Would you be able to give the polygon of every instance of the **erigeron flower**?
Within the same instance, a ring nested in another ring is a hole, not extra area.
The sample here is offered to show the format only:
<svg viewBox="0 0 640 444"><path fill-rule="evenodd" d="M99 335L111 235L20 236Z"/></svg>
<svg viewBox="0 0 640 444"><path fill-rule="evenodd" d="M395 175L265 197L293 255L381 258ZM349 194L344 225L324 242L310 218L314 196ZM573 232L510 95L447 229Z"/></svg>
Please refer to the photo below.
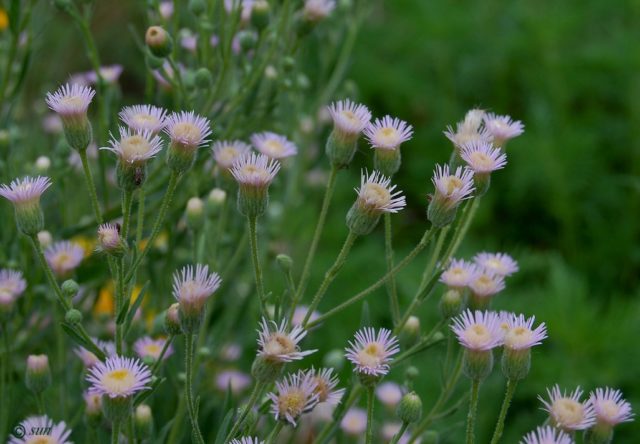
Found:
<svg viewBox="0 0 640 444"><path fill-rule="evenodd" d="M439 280L449 288L456 290L461 291L472 282L478 274L477 267L473 264L462 259L453 259L448 267L440 276Z"/></svg>
<svg viewBox="0 0 640 444"><path fill-rule="evenodd" d="M167 338L162 338L154 339L149 336L145 336L136 340L133 347L136 354L144 361L154 362L158 360L167 342ZM162 359L165 360L173 354L173 347L169 345Z"/></svg>
<svg viewBox="0 0 640 444"><path fill-rule="evenodd" d="M251 376L243 372L235 370L226 370L217 374L215 380L216 389L225 392L230 388L231 392L236 395L239 394L247 388L252 382Z"/></svg>
<svg viewBox="0 0 640 444"><path fill-rule="evenodd" d="M217 164L224 170L230 170L236 160L250 152L251 148L248 144L238 140L225 141L218 141L213 144L212 149L213 156Z"/></svg>
<svg viewBox="0 0 640 444"><path fill-rule="evenodd" d="M132 130L136 132L149 132L154 135L158 133L165 128L167 112L165 109L151 105L135 105L124 107L119 114L120 120L128 126Z"/></svg>
<svg viewBox="0 0 640 444"><path fill-rule="evenodd" d="M390 116L386 116L381 119L376 119L373 123L369 123L364 130L364 134L367 139L373 148L387 150L397 150L401 144L411 139L413 132L412 126L405 122L397 118L393 118Z"/></svg>
<svg viewBox="0 0 640 444"><path fill-rule="evenodd" d="M74 444L68 439L72 431L67 428L67 424L63 421L56 423L45 414L44 416L31 416L20 422L20 425L14 429L24 431L24 433L17 433L11 434L9 439L8 444Z"/></svg>
<svg viewBox="0 0 640 444"><path fill-rule="evenodd" d="M14 179L9 185L3 184L0 185L0 195L11 202L14 208L16 223L20 231L29 236L34 236L44 228L44 217L40 205L40 200L41 196L51 184L50 178L41 176L33 177L26 176L20 179Z"/></svg>
<svg viewBox="0 0 640 444"><path fill-rule="evenodd" d="M313 368L306 372L306 377L311 379L316 384L315 392L318 396L318 402L323 403L325 402L334 405L339 404L344 394L345 389L335 389L339 382L339 381L332 368L323 368L317 370Z"/></svg>
<svg viewBox="0 0 640 444"><path fill-rule="evenodd" d="M204 311L204 306L209 297L220 287L221 280L218 274L213 272L210 273L207 265L197 264L195 268L192 266L186 266L174 274L173 295L180 304L179 308L181 327L185 333L192 333L198 330Z"/></svg>
<svg viewBox="0 0 640 444"><path fill-rule="evenodd" d="M495 312L477 310L473 312L467 309L460 315L453 319L453 323L451 327L459 342L465 349L475 351L488 351L503 344L503 334L500 325L500 320L498 316Z"/></svg>
<svg viewBox="0 0 640 444"><path fill-rule="evenodd" d="M436 165L432 181L434 188L434 192L429 205L427 214L430 221L437 227L442 227L451 223L455 218L458 207L462 201L470 198L475 190L474 188L473 173L470 169L458 166L453 174L448 165Z"/></svg>
<svg viewBox="0 0 640 444"><path fill-rule="evenodd" d="M477 265L494 274L500 276L510 276L519 271L518 263L509 255L505 253L494 253L482 252L474 256L473 260Z"/></svg>
<svg viewBox="0 0 640 444"><path fill-rule="evenodd" d="M334 0L305 0L302 14L304 19L309 22L315 23L320 21L328 17L335 8L336 5Z"/></svg>
<svg viewBox="0 0 640 444"><path fill-rule="evenodd" d="M264 318L262 318L258 335L258 344L260 348L257 355L269 361L278 362L290 362L296 360L300 360L305 356L309 355L315 352L316 350L301 351L298 344L306 335L307 331L300 326L295 326L289 331L286 320L283 320L279 326L273 321L268 321Z"/></svg>
<svg viewBox="0 0 640 444"><path fill-rule="evenodd" d="M503 147L507 141L520 135L524 132L524 126L521 121L514 121L510 116L506 115L501 116L492 113L488 113L483 118L484 124L487 131L492 137L494 146Z"/></svg>
<svg viewBox="0 0 640 444"><path fill-rule="evenodd" d="M241 437L237 439L233 439L229 444L264 444L264 441L261 441L259 438L255 437Z"/></svg>
<svg viewBox="0 0 640 444"><path fill-rule="evenodd" d="M406 201L400 190L396 191L396 185L391 185L391 180L377 171L370 173L363 171L361 173L361 183L360 187L355 189L357 196L356 202L352 206L347 215L347 225L351 231L359 235L369 234L375 227L380 217L384 213L396 213L401 210L406 206Z"/></svg>
<svg viewBox="0 0 640 444"><path fill-rule="evenodd" d="M633 421L634 414L632 413L631 404L624 399L621 391L606 387L607 388L598 388L590 394L588 403L592 406L595 413L597 423L607 425L611 427L623 422Z"/></svg>
<svg viewBox="0 0 640 444"><path fill-rule="evenodd" d="M342 420L340 424L340 427L344 433L353 436L359 436L363 434L366 430L367 424L367 414L365 410L356 407L352 407L347 411Z"/></svg>
<svg viewBox="0 0 640 444"><path fill-rule="evenodd" d="M96 92L89 87L76 84L65 84L53 93L47 93L46 98L47 105L61 117L66 138L70 146L77 151L81 151L86 150L92 138L92 130L91 125L87 117L87 110Z"/></svg>
<svg viewBox="0 0 640 444"><path fill-rule="evenodd" d="M538 427L538 428L524 436L520 444L575 444L571 437L562 431L549 426Z"/></svg>
<svg viewBox="0 0 640 444"><path fill-rule="evenodd" d="M249 153L239 157L234 163L231 169L231 173L239 185L238 196L238 208L241 213L248 217L256 217L264 213L268 204L268 189L280 168L280 163L262 154Z"/></svg>
<svg viewBox="0 0 640 444"><path fill-rule="evenodd" d="M546 326L543 322L535 328L532 328L536 317L525 318L524 315L518 315L510 314L508 315L500 314L500 326L503 333L504 350L502 357L502 372L508 380L520 380L525 378L528 374L530 369L531 355L530 349L534 346L541 344L543 339L547 338ZM506 322L506 327L502 327L504 322Z"/></svg>
<svg viewBox="0 0 640 444"><path fill-rule="evenodd" d="M493 171L504 168L507 162L506 155L501 150L490 143L482 142L467 142L460 148L460 156L474 173L474 181L478 195L483 195L488 189L490 182L490 176Z"/></svg>
<svg viewBox="0 0 640 444"><path fill-rule="evenodd" d="M471 291L469 302L470 307L484 309L489 305L493 296L505 289L504 277L492 273L487 271L478 271L468 285L468 286Z"/></svg>
<svg viewBox="0 0 640 444"><path fill-rule="evenodd" d="M126 245L120 234L120 229L119 225L107 223L99 225L97 234L100 250L117 257L121 257L126 250Z"/></svg>
<svg viewBox="0 0 640 444"><path fill-rule="evenodd" d="M478 109L471 109L465 116L464 120L457 123L455 132L451 126L448 126L444 134L453 144L457 152L465 143L472 142L491 142L491 136L485 128L481 126L483 118L485 114L484 110Z"/></svg>
<svg viewBox="0 0 640 444"><path fill-rule="evenodd" d="M250 139L252 144L256 150L272 159L281 159L293 156L297 154L297 148L295 144L287 139L286 137L272 132L263 132L261 133L253 134Z"/></svg>
<svg viewBox="0 0 640 444"><path fill-rule="evenodd" d="M399 403L402 398L403 394L401 387L397 383L388 381L390 382L384 382L378 385L375 390L375 393L377 397L386 407L391 408L395 407Z"/></svg>
<svg viewBox="0 0 640 444"><path fill-rule="evenodd" d="M100 361L94 353L82 347L78 347L74 349L74 353L80 358L86 368L89 369ZM91 338L93 342L107 357L111 357L116 355L116 350L115 343L111 341L103 341L96 338Z"/></svg>
<svg viewBox="0 0 640 444"><path fill-rule="evenodd" d="M569 432L586 429L592 426L596 421L596 416L594 408L589 402L581 402L582 392L579 386L570 394L561 391L559 386L555 385L551 390L547 389L548 397L548 401L540 396L538 397L544 406L543 410L549 412L551 425L564 431Z"/></svg>
<svg viewBox="0 0 640 444"><path fill-rule="evenodd" d="M123 71L123 66L118 64L113 65L101 66L98 71L101 77L105 83L110 84L116 84ZM98 81L98 76L96 72L92 70L87 72L84 74L86 79L89 84L96 84Z"/></svg>
<svg viewBox="0 0 640 444"><path fill-rule="evenodd" d="M95 420L96 422L100 420L102 415L102 397L98 394L87 391L83 393L83 398L85 402L85 413L90 420Z"/></svg>
<svg viewBox="0 0 640 444"><path fill-rule="evenodd" d="M48 247L44 252L45 257L49 265L55 274L59 277L63 277L67 276L80 265L84 257L84 249L77 243L69 241L59 241Z"/></svg>
<svg viewBox="0 0 640 444"><path fill-rule="evenodd" d="M348 99L335 102L323 109L333 119L333 129L327 140L325 150L328 157L334 168L346 168L351 162L357 149L357 141L361 133L368 124L371 118L371 113L365 105L355 103Z"/></svg>
<svg viewBox="0 0 640 444"><path fill-rule="evenodd" d="M111 135L110 146L101 148L112 152L116 154L121 162L129 165L136 164L141 164L149 160L161 151L162 147L162 141L159 136L154 136L151 132L147 130L140 132L123 127L119 127L119 134L120 138L118 139Z"/></svg>
<svg viewBox="0 0 640 444"><path fill-rule="evenodd" d="M192 111L188 112L182 111L183 112L173 113L166 118L166 124L164 131L170 138L167 161L170 168L177 173L183 173L190 169L195 161L196 150L201 146L206 145L209 141L208 137L211 135L210 123L208 119L198 115Z"/></svg>
<svg viewBox="0 0 640 444"><path fill-rule="evenodd" d="M349 341L349 347L345 349L347 359L354 364L356 373L376 377L381 377L387 374L390 368L391 357L399 352L398 340L389 329L380 328L376 334L375 328L367 327L356 332L354 341Z"/></svg>
<svg viewBox="0 0 640 444"><path fill-rule="evenodd" d="M27 285L25 280L24 280L22 272L18 270L4 269L0 269L0 293L5 292L10 294L14 297L19 297L25 290Z"/></svg>
<svg viewBox="0 0 640 444"><path fill-rule="evenodd" d="M299 418L303 414L311 411L318 402L318 395L316 392L316 382L312 379L306 376L304 372L300 372L292 374L280 381L276 382L276 391L268 394L269 399L272 401L271 412L274 416L276 420L286 421L295 427Z"/></svg>
<svg viewBox="0 0 640 444"><path fill-rule="evenodd" d="M160 2L159 7L158 5L159 12L162 18L166 20L167 19L168 19L172 16L174 11L173 2L172 0L167 0L169 1L164 1Z"/></svg>

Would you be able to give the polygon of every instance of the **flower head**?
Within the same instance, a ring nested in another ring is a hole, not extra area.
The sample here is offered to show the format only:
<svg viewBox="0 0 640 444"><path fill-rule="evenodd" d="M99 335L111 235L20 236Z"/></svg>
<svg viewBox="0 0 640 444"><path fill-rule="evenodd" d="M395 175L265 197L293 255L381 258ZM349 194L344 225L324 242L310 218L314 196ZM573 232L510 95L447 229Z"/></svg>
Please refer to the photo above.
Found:
<svg viewBox="0 0 640 444"><path fill-rule="evenodd" d="M507 162L506 155L499 148L495 148L491 143L473 141L463 144L460 151L460 155L470 168L476 175L481 174L488 174L496 170L504 168Z"/></svg>
<svg viewBox="0 0 640 444"><path fill-rule="evenodd" d="M504 277L486 271L482 271L477 273L469 283L468 285L474 296L486 298L494 295L505 289Z"/></svg>
<svg viewBox="0 0 640 444"><path fill-rule="evenodd" d="M391 331L383 328L378 330L377 334L373 328L369 327L359 330L355 335L355 341L349 341L350 347L346 348L346 358L354 364L356 372L373 376L382 376L388 373L392 356L400 351L397 338L393 336Z"/></svg>
<svg viewBox="0 0 640 444"><path fill-rule="evenodd" d="M322 20L328 17L335 8L335 0L306 0L303 9L303 16L305 20L312 22L317 22Z"/></svg>
<svg viewBox="0 0 640 444"><path fill-rule="evenodd" d="M625 400L621 391L612 389L608 388L597 388L595 392L591 392L588 403L593 407L597 422L606 424L610 426L614 426L620 423L625 422L633 421L633 415L630 403Z"/></svg>
<svg viewBox="0 0 640 444"><path fill-rule="evenodd" d="M367 425L367 414L365 410L356 407L352 407L347 411L342 420L340 424L340 428L347 434L352 436L356 436L360 435L365 432Z"/></svg>
<svg viewBox="0 0 640 444"><path fill-rule="evenodd" d="M51 180L47 177L42 176L32 177L27 176L20 179L15 179L8 185L4 184L0 185L0 195L10 201L15 205L29 205L38 204L41 196L51 184Z"/></svg>
<svg viewBox="0 0 640 444"><path fill-rule="evenodd" d="M533 325L535 321L535 317L533 316L527 319L522 314L518 316L512 315L507 319L507 329L504 338L504 347L513 350L524 350L540 344L543 339L547 338L547 333L546 326L543 322L534 329Z"/></svg>
<svg viewBox="0 0 640 444"><path fill-rule="evenodd" d="M251 383L252 380L249 374L235 370L225 370L216 375L215 382L216 388L223 392L230 388L232 393L238 394L245 390Z"/></svg>
<svg viewBox="0 0 640 444"><path fill-rule="evenodd" d="M129 358L115 355L117 356L108 357L105 362L99 362L90 368L87 377L87 381L91 383L90 392L95 393L112 398L128 398L140 391L148 389L152 376L151 372L147 366L135 358Z"/></svg>
<svg viewBox="0 0 640 444"><path fill-rule="evenodd" d="M456 207L463 200L470 198L474 190L473 183L473 171L467 168L458 167L452 174L448 165L437 165L432 179L435 189L435 193L434 200L439 200L449 209Z"/></svg>
<svg viewBox="0 0 640 444"><path fill-rule="evenodd" d="M249 145L241 141L235 140L231 141L218 141L213 144L212 149L214 158L218 165L225 170L231 169L235 161L242 156L249 153L251 149Z"/></svg>
<svg viewBox="0 0 640 444"><path fill-rule="evenodd" d="M315 352L315 350L300 351L298 344L306 335L306 330L299 326L295 326L289 332L287 323L284 319L279 326L273 321L267 321L264 317L261 322L261 328L258 332L258 344L260 348L258 355L270 361L281 362L290 362L296 360L300 360L304 357Z"/></svg>
<svg viewBox="0 0 640 444"><path fill-rule="evenodd" d="M119 114L120 120L128 126L132 130L136 132L149 132L155 135L163 129L166 125L166 118L167 112L165 109L151 105L134 105L132 106L124 107Z"/></svg>
<svg viewBox="0 0 640 444"><path fill-rule="evenodd" d="M542 427L538 427L536 430L529 433L524 437L520 444L573 444L573 441L569 435L550 426L546 426Z"/></svg>
<svg viewBox="0 0 640 444"><path fill-rule="evenodd" d="M391 213L396 213L401 210L406 206L406 201L401 191L395 191L397 185L391 185L391 180L375 170L370 174L364 170L361 174L361 183L360 187L355 189L358 195L356 205L368 212L380 214L384 212Z"/></svg>
<svg viewBox="0 0 640 444"><path fill-rule="evenodd" d="M334 405L338 405L345 391L344 389L335 389L339 382L339 381L332 368L323 368L317 370L313 368L306 372L306 376L312 380L316 385L315 392L318 396L318 402L321 403L325 402Z"/></svg>
<svg viewBox="0 0 640 444"><path fill-rule="evenodd" d="M485 270L499 276L510 276L518 271L519 271L518 263L509 255L505 253L494 253L482 252L473 257L473 259L476 264Z"/></svg>
<svg viewBox="0 0 640 444"><path fill-rule="evenodd" d="M105 82L109 84L115 84L118 80L123 71L123 66L118 64L113 64L115 65L101 66L98 71L100 75ZM98 74L94 71L88 71L85 75L87 81L91 84L96 84L98 81Z"/></svg>
<svg viewBox="0 0 640 444"><path fill-rule="evenodd" d="M514 121L510 116L506 115L502 116L491 113L487 113L483 118L485 127L487 131L493 139L494 146L503 146L507 141L520 135L524 132L524 126L521 121Z"/></svg>
<svg viewBox="0 0 640 444"><path fill-rule="evenodd" d="M364 135L372 146L374 148L386 150L397 150L401 144L411 139L413 132L412 126L401 120L390 116L386 116L381 119L376 119L373 123L369 123L364 130Z"/></svg>
<svg viewBox="0 0 640 444"><path fill-rule="evenodd" d="M444 133L447 138L453 143L456 150L466 143L471 142L491 142L491 136L486 129L482 127L482 120L485 114L484 110L478 109L471 109L465 116L464 120L457 123L455 132L451 126L448 126L446 131Z"/></svg>
<svg viewBox="0 0 640 444"><path fill-rule="evenodd" d="M556 384L551 390L547 389L549 401L539 397L544 406L543 410L547 411L550 416L550 420L552 425L565 431L583 430L589 428L595 423L596 419L594 408L589 402L584 403L580 401L583 392L579 387L569 394L561 392L560 387Z"/></svg>
<svg viewBox="0 0 640 444"><path fill-rule="evenodd" d="M19 297L23 293L27 286L21 271L16 270L4 269L0 269L0 294L6 293L10 295L14 298Z"/></svg>
<svg viewBox="0 0 640 444"><path fill-rule="evenodd" d="M65 84L53 93L47 93L46 98L46 102L50 109L60 115L63 121L70 118L82 117L86 116L87 110L96 92L90 87L74 84Z"/></svg>
<svg viewBox="0 0 640 444"><path fill-rule="evenodd" d="M167 338L162 338L154 339L149 336L145 336L135 341L134 346L135 353L143 360L148 359L155 361L159 359L163 349L167 342ZM173 354L173 348L170 344L163 356L163 360L166 360L169 356Z"/></svg>
<svg viewBox="0 0 640 444"><path fill-rule="evenodd" d="M80 265L84 257L84 250L82 246L74 242L68 241L61 241L53 244L47 248L44 252L45 257L49 265L57 276L65 276L71 272Z"/></svg>
<svg viewBox="0 0 640 444"><path fill-rule="evenodd" d="M212 134L209 120L196 114L192 111L188 112L182 111L177 113L173 113L166 118L166 125L164 129L165 133L170 137L172 144L177 144L185 149L193 150L208 143L207 137Z"/></svg>
<svg viewBox="0 0 640 444"><path fill-rule="evenodd" d="M82 347L78 347L74 349L74 353L81 359L85 367L88 369L92 367L100 361L94 353ZM92 337L92 340L103 352L107 357L116 356L116 348L114 343L110 341L103 341Z"/></svg>
<svg viewBox="0 0 640 444"><path fill-rule="evenodd" d="M97 234L99 243L102 250L107 251L113 251L120 248L122 245L122 240L120 236L120 231L119 226L109 223L104 223L99 226Z"/></svg>
<svg viewBox="0 0 640 444"><path fill-rule="evenodd" d="M144 132L137 132L125 127L120 127L119 130L120 139L117 139L111 134L110 146L101 148L112 152L116 154L121 162L128 164L136 164L145 162L152 158L162 150L162 139L146 129Z"/></svg>
<svg viewBox="0 0 640 444"><path fill-rule="evenodd" d="M247 153L237 158L233 164L231 172L236 181L241 185L256 187L268 187L275 177L280 168L279 162L270 158L263 154Z"/></svg>
<svg viewBox="0 0 640 444"><path fill-rule="evenodd" d="M333 120L334 128L342 139L351 139L358 136L365 128L369 123L371 119L371 114L368 108L364 105L353 102L349 99L338 101L333 103L327 107L328 112Z"/></svg>
<svg viewBox="0 0 640 444"><path fill-rule="evenodd" d="M390 382L384 382L378 385L375 390L375 393L379 400L386 406L390 408L394 407L401 401L403 394L401 387L397 383L388 381Z"/></svg>
<svg viewBox="0 0 640 444"><path fill-rule="evenodd" d="M221 284L221 280L218 274L213 272L211 274L207 265L197 264L195 268L192 266L186 266L174 274L173 295L179 303L190 303L201 304L215 292Z"/></svg>
<svg viewBox="0 0 640 444"><path fill-rule="evenodd" d="M316 392L316 382L312 379L306 376L304 372L300 372L290 375L281 381L276 382L276 392L269 393L268 396L272 402L271 411L276 420L287 421L295 427L297 423L296 422L301 415L312 410L318 402L318 395Z"/></svg>
<svg viewBox="0 0 640 444"><path fill-rule="evenodd" d="M47 415L42 416L32 416L27 418L21 422L19 428L25 432L21 437L12 434L7 444L73 444L68 439L71 433L64 421L55 424Z"/></svg>
<svg viewBox="0 0 640 444"><path fill-rule="evenodd" d="M469 285L478 273L477 267L473 264L462 259L453 259L449 267L440 275L440 282L444 283L448 288L460 290Z"/></svg>
<svg viewBox="0 0 640 444"><path fill-rule="evenodd" d="M252 144L256 149L256 150L272 159L281 159L293 156L297 154L297 148L295 144L290 141L284 136L271 132L263 132L261 133L253 134L250 139Z"/></svg>
<svg viewBox="0 0 640 444"><path fill-rule="evenodd" d="M474 312L468 309L453 320L452 330L456 336L460 344L468 350L477 351L487 351L499 346L503 343L503 335L500 326L498 315L494 312L477 310Z"/></svg>

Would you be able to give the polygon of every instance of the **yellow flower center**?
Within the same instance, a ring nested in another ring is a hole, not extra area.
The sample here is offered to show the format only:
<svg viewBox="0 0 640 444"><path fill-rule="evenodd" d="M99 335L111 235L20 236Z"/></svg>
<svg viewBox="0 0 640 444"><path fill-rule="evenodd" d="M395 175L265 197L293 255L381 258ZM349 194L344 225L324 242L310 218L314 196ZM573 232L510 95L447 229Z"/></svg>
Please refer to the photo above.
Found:
<svg viewBox="0 0 640 444"><path fill-rule="evenodd" d="M480 324L472 324L464 333L464 338L469 345L473 348L480 348L486 345L491 339L491 334L489 330L484 325Z"/></svg>
<svg viewBox="0 0 640 444"><path fill-rule="evenodd" d="M105 374L101 381L107 392L117 395L125 393L135 384L135 378L132 372L127 369L117 369Z"/></svg>
<svg viewBox="0 0 640 444"><path fill-rule="evenodd" d="M201 133L200 129L196 126L188 122L180 122L175 125L173 129L173 133L177 139L191 143L195 144L199 141L201 137Z"/></svg>
<svg viewBox="0 0 640 444"><path fill-rule="evenodd" d="M50 436L44 435L32 435L27 438L26 443L27 444L57 444L56 440Z"/></svg>
<svg viewBox="0 0 640 444"><path fill-rule="evenodd" d="M276 140L267 140L264 144L265 151L266 151L273 156L276 156L282 154L284 150L284 148L283 144Z"/></svg>
<svg viewBox="0 0 640 444"><path fill-rule="evenodd" d="M374 368L380 365L382 361L384 354L384 349L379 343L373 342L366 345L358 354L358 360L361 365L367 367Z"/></svg>
<svg viewBox="0 0 640 444"><path fill-rule="evenodd" d="M531 342L532 332L531 330L527 328L522 326L518 326L507 331L504 339L506 347L516 349L524 348Z"/></svg>
<svg viewBox="0 0 640 444"><path fill-rule="evenodd" d="M234 160L235 160L239 153L237 149L231 146L228 146L221 148L217 155L218 157L218 162L224 166L227 167L231 166Z"/></svg>
<svg viewBox="0 0 640 444"><path fill-rule="evenodd" d="M463 184L462 180L455 176L449 176L444 180L446 191L447 189L447 194L450 195L457 190L462 188Z"/></svg>
<svg viewBox="0 0 640 444"><path fill-rule="evenodd" d="M315 391L318 395L318 402L322 402L326 401L329 395L329 387L325 379L320 377L315 377L314 382L316 383L316 387Z"/></svg>
<svg viewBox="0 0 640 444"><path fill-rule="evenodd" d="M493 279L489 276L485 274L484 274L479 277L478 277L474 283L474 285L475 289L481 291L479 292L490 290L494 287L494 283Z"/></svg>
<svg viewBox="0 0 640 444"><path fill-rule="evenodd" d="M471 163L475 168L488 169L492 168L493 162L491 158L484 153L479 151L475 151L470 154Z"/></svg>
<svg viewBox="0 0 640 444"><path fill-rule="evenodd" d="M160 124L159 120L154 116L150 114L143 113L139 113L132 116L132 119L134 123L140 126L155 125L156 125Z"/></svg>
<svg viewBox="0 0 640 444"><path fill-rule="evenodd" d="M618 405L615 401L611 400L606 400L599 402L600 415L608 419L613 418L619 415L620 409Z"/></svg>
<svg viewBox="0 0 640 444"><path fill-rule="evenodd" d="M278 405L280 413L288 413L295 418L301 415L304 409L306 401L306 397L304 393L300 390L295 390L295 389L281 395L278 400Z"/></svg>
<svg viewBox="0 0 640 444"><path fill-rule="evenodd" d="M376 183L366 183L362 188L361 193L361 197L367 204L376 208L381 208L385 206L389 203L391 199L391 195L389 191L384 187Z"/></svg>
<svg viewBox="0 0 640 444"><path fill-rule="evenodd" d="M161 351L161 347L155 343L151 343L151 344L146 345L144 349L146 353L148 353L150 356L155 357L159 356L159 355Z"/></svg>
<svg viewBox="0 0 640 444"><path fill-rule="evenodd" d="M266 342L264 346L264 351L269 355L280 355L292 353L296 350L296 346L294 342L286 335L278 333L274 333Z"/></svg>
<svg viewBox="0 0 640 444"><path fill-rule="evenodd" d="M558 425L570 426L579 424L584 419L584 409L581 403L568 398L560 398L553 403L552 407L552 411L556 420L560 424Z"/></svg>
<svg viewBox="0 0 640 444"><path fill-rule="evenodd" d="M340 115L350 122L356 124L360 123L360 121L357 117L352 111L348 110L343 110Z"/></svg>
<svg viewBox="0 0 640 444"><path fill-rule="evenodd" d="M143 137L139 135L132 135L134 136L127 137L121 140L120 144L123 158L128 161L132 161L138 158L146 155L150 150L151 146L147 140Z"/></svg>

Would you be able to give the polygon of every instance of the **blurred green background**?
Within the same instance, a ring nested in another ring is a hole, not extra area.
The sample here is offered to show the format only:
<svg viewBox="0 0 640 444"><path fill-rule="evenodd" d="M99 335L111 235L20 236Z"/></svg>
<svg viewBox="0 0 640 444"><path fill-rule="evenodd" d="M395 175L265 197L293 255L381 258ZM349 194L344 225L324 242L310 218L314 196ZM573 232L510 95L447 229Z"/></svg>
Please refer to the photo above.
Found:
<svg viewBox="0 0 640 444"><path fill-rule="evenodd" d="M549 326L549 339L534 351L532 373L517 391L503 442L512 443L546 419L535 397L557 382L570 391L579 384L587 391L603 385L620 388L637 410L640 403L640 345L640 310L638 273L640 262L640 49L640 1L605 2L601 0L533 1L392 0L372 3L372 10L361 31L350 61L346 91L357 91L358 100L369 105L376 117L391 114L411 123L416 131L412 141L403 146L403 166L396 180L408 198L408 209L393 219L397 257L410 250L425 229L426 194L431 191L430 177L435 163L447 161L451 147L441 131L462 118L468 108L479 107L523 121L526 133L508 145L509 167L497 173L460 254L467 259L480 250L508 252L520 262L521 272L509 280L507 290L499 296L495 307L534 315ZM26 89L26 100L41 101L43 91L58 84L73 72L89 69L76 31L63 16L46 7L48 14L36 18L41 32ZM143 16L136 2L104 3L98 8L93 29L105 63L121 63L126 67L121 82L126 102L142 100L145 74L128 24L143 30ZM349 297L376 279L384 270L382 226L374 234L358 242L345 269L320 309ZM309 288L316 288L345 237L344 214L351 203L360 165L369 165L370 151L363 147L356 160L356 166L341 176ZM312 199L319 208L322 189L311 190L286 226L294 235L287 248L301 264L317 210L307 204ZM478 442L487 442L499 409L504 381L497 370L482 388ZM310 337L309 347L323 343L344 344L358 326L361 308L359 304L331 321L324 338ZM426 369L416 383L427 407L437 398L440 350L424 354L419 366ZM404 301L408 301L417 287L426 259L424 254L401 274L398 283ZM460 443L465 413L461 412L438 426L444 443ZM390 325L383 288L368 298L375 325ZM633 443L640 434L640 423L619 426L616 443ZM437 320L436 296L421 308L421 322L427 328ZM274 272L268 279L281 285L281 277ZM391 377L401 382L401 371Z"/></svg>

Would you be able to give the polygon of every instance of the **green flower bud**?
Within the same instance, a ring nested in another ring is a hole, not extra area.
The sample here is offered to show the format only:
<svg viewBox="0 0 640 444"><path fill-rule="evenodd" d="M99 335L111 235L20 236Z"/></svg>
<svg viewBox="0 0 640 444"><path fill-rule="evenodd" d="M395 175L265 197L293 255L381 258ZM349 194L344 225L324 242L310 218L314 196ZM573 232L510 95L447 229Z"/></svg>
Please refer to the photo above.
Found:
<svg viewBox="0 0 640 444"><path fill-rule="evenodd" d="M414 381L419 375L419 370L417 367L413 366L409 366L405 371L405 378L409 381Z"/></svg>
<svg viewBox="0 0 640 444"><path fill-rule="evenodd" d="M261 31L268 26L269 22L270 7L269 3L265 0L257 0L252 4L251 23L258 31Z"/></svg>
<svg viewBox="0 0 640 444"><path fill-rule="evenodd" d="M507 379L517 381L525 378L528 374L530 370L531 358L530 348L520 349L514 349L504 346L503 351L501 365L503 374Z"/></svg>
<svg viewBox="0 0 640 444"><path fill-rule="evenodd" d="M209 194L205 206L207 212L210 216L214 216L218 214L220 210L223 206L226 200L226 193L223 189L217 188L213 188Z"/></svg>
<svg viewBox="0 0 640 444"><path fill-rule="evenodd" d="M179 303L174 303L169 307L165 313L164 318L164 325L166 333L171 336L180 335L182 332L180 325L179 307Z"/></svg>
<svg viewBox="0 0 640 444"><path fill-rule="evenodd" d="M51 385L51 380L52 378L47 355L28 355L25 380L27 388L32 392L37 395L41 393Z"/></svg>
<svg viewBox="0 0 640 444"><path fill-rule="evenodd" d="M97 427L101 423L103 415L102 412L102 397L98 394L93 394L88 392L84 394L85 406L85 416L87 424L92 427Z"/></svg>
<svg viewBox="0 0 640 444"><path fill-rule="evenodd" d="M276 261L282 270L283 272L287 273L292 269L293 261L291 257L285 254L278 254L276 257Z"/></svg>
<svg viewBox="0 0 640 444"><path fill-rule="evenodd" d="M465 349L463 360L463 373L469 378L474 381L482 381L490 374L493 368L493 363L494 363L492 350L477 350Z"/></svg>
<svg viewBox="0 0 640 444"><path fill-rule="evenodd" d="M260 356L257 356L252 365L251 373L258 383L264 385L272 383L277 380L281 373L284 366L284 362L270 360Z"/></svg>
<svg viewBox="0 0 640 444"><path fill-rule="evenodd" d="M202 14L206 11L206 5L204 1L202 0L190 0L189 3L189 9L194 15L198 16Z"/></svg>
<svg viewBox="0 0 640 444"><path fill-rule="evenodd" d="M191 197L187 203L186 212L186 217L188 226L193 230L200 228L204 223L204 202L198 197Z"/></svg>
<svg viewBox="0 0 640 444"><path fill-rule="evenodd" d="M74 280L70 279L68 279L63 282L61 286L62 291L65 296L66 297L70 299L74 297L78 294L79 290L79 285Z"/></svg>
<svg viewBox="0 0 640 444"><path fill-rule="evenodd" d="M121 397L116 397L112 398L107 395L102 395L102 404L103 412L106 418L113 423L114 422L122 422L129 418L131 414L133 406L133 396Z"/></svg>
<svg viewBox="0 0 640 444"><path fill-rule="evenodd" d="M173 42L171 37L166 30L159 26L152 26L147 29L145 36L145 40L146 44L153 55L160 58L164 58L171 54L173 47Z"/></svg>
<svg viewBox="0 0 640 444"><path fill-rule="evenodd" d="M404 395L399 404L397 410L397 415L400 420L405 423L413 423L418 421L422 415L422 402L419 396L415 392L411 392Z"/></svg>
<svg viewBox="0 0 640 444"><path fill-rule="evenodd" d="M244 30L239 32L237 36L240 47L244 53L252 49L256 46L258 39L257 35L251 31Z"/></svg>
<svg viewBox="0 0 640 444"><path fill-rule="evenodd" d="M153 428L153 420L151 408L145 404L140 404L135 410L134 419L135 431L137 438L143 440L148 438L151 436Z"/></svg>
<svg viewBox="0 0 640 444"><path fill-rule="evenodd" d="M83 319L83 315L82 314L79 310L75 309L71 309L66 312L65 317L65 322L66 322L71 325L77 325L81 323Z"/></svg>
<svg viewBox="0 0 640 444"><path fill-rule="evenodd" d="M335 349L330 351L324 356L323 361L324 366L333 368L337 371L340 371L343 367L345 362L344 351L340 349Z"/></svg>
<svg viewBox="0 0 640 444"><path fill-rule="evenodd" d="M457 290L447 290L443 295L440 301L439 307L441 316L445 319L449 319L456 316L461 312L463 305L463 298L461 293Z"/></svg>
<svg viewBox="0 0 640 444"><path fill-rule="evenodd" d="M211 72L206 68L203 67L198 69L195 73L195 84L197 88L204 89L210 88L212 84L213 80Z"/></svg>

